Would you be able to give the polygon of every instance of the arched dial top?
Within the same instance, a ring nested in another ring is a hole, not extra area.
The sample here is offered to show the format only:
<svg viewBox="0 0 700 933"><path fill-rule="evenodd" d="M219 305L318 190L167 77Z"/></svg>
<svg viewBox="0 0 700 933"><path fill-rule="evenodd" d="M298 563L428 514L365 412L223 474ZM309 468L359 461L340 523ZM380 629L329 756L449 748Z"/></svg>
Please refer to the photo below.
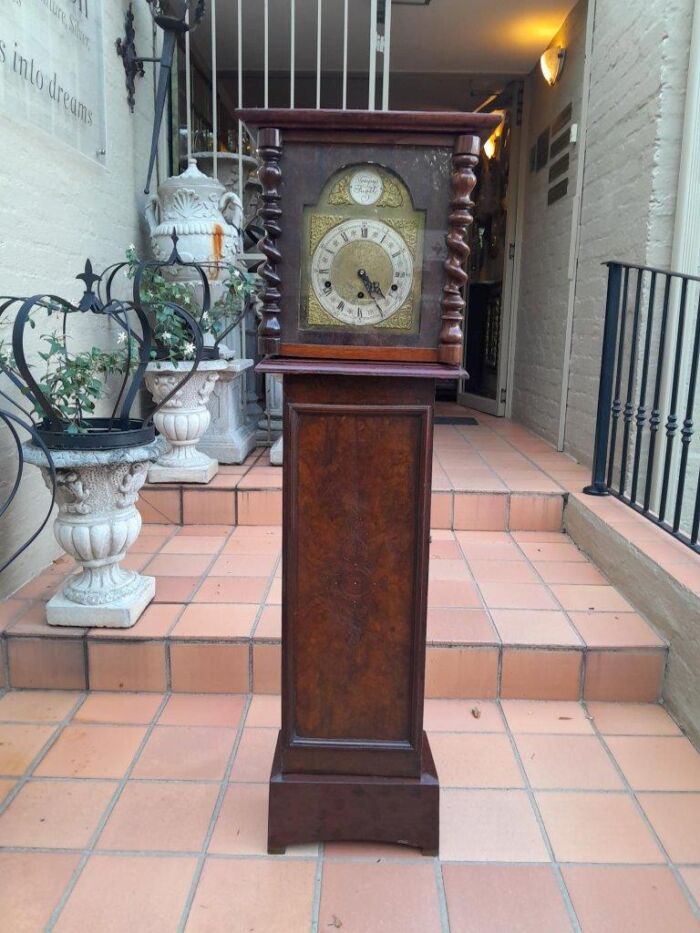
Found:
<svg viewBox="0 0 700 933"><path fill-rule="evenodd" d="M314 294L324 311L337 321L352 327L361 327L385 322L401 309L412 290L414 273L412 254L406 242L396 230L380 219L359 216L342 221L327 231L318 243L311 257L311 284Z"/></svg>
<svg viewBox="0 0 700 933"><path fill-rule="evenodd" d="M327 178L316 203L305 207L301 279L300 328L344 331L359 346L370 331L377 335L393 333L415 334L419 333L425 213L415 208L408 186L397 173L375 162L363 162L344 166Z"/></svg>

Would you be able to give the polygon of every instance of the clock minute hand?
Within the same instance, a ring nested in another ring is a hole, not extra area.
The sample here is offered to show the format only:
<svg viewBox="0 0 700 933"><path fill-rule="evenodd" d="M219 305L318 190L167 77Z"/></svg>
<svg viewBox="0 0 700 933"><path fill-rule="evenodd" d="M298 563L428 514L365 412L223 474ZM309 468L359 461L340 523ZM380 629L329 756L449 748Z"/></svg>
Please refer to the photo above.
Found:
<svg viewBox="0 0 700 933"><path fill-rule="evenodd" d="M379 282L371 280L364 269L358 269L358 276L368 292L369 297L374 298L375 295L379 295L383 300L384 298Z"/></svg>

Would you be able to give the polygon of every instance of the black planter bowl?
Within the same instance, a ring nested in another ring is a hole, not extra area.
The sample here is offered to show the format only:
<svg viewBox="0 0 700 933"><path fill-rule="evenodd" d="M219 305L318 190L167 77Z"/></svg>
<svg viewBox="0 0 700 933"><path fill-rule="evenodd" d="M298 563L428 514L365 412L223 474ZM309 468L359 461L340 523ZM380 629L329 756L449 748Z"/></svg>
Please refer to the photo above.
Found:
<svg viewBox="0 0 700 933"><path fill-rule="evenodd" d="M130 419L91 418L83 420L87 430L80 432L68 432L67 428L54 427L47 421L35 430L49 450L108 450L123 447L132 447L150 444L155 438L155 428L152 424L146 425L141 419Z"/></svg>

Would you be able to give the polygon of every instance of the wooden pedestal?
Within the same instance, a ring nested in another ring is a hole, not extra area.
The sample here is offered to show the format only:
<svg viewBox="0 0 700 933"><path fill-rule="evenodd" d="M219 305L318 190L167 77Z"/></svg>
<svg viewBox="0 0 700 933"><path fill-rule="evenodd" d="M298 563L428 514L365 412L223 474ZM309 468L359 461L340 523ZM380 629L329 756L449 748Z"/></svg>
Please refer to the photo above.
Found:
<svg viewBox="0 0 700 933"><path fill-rule="evenodd" d="M435 854L438 846L439 784L423 725L423 714L434 384L430 369L382 363L366 375L343 375L330 370L321 375L287 361L284 386L283 637L282 722L270 781L269 852L281 852L289 844L328 840L360 840L405 843Z"/></svg>
<svg viewBox="0 0 700 933"><path fill-rule="evenodd" d="M437 855L439 843L439 783L427 736L424 736L421 774L419 778L297 773L285 774L281 771L281 734L275 752L270 783L268 849L269 854L283 854L287 845L316 841L365 841L403 844L421 849L424 855Z"/></svg>

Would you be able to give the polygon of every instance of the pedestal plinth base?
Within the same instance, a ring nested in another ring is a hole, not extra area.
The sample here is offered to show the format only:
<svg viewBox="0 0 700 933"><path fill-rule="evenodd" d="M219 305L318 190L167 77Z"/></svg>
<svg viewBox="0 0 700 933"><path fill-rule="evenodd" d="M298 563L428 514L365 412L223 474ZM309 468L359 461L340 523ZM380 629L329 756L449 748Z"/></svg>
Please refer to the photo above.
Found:
<svg viewBox="0 0 700 933"><path fill-rule="evenodd" d="M270 449L270 463L274 466L283 466L283 438L281 435Z"/></svg>
<svg viewBox="0 0 700 933"><path fill-rule="evenodd" d="M439 783L428 741L424 735L421 778L378 777L322 774L282 774L280 737L277 742L270 780L268 837L268 853L282 854L288 845L325 841L359 841L403 844L421 849L425 856L437 855L439 843Z"/></svg>
<svg viewBox="0 0 700 933"><path fill-rule="evenodd" d="M47 623L51 625L77 627L96 627L127 628L132 627L155 596L155 577L142 576L139 587L127 597L98 605L83 605L66 598L61 590L48 601L46 611Z"/></svg>
<svg viewBox="0 0 700 933"><path fill-rule="evenodd" d="M193 466L167 466L156 463L151 466L148 471L148 484L169 483L193 483L208 484L218 472L218 461L201 456Z"/></svg>
<svg viewBox="0 0 700 933"><path fill-rule="evenodd" d="M198 446L201 451L211 456L221 464L242 464L256 445L256 429L253 424L242 426L232 431L227 435L204 435Z"/></svg>

